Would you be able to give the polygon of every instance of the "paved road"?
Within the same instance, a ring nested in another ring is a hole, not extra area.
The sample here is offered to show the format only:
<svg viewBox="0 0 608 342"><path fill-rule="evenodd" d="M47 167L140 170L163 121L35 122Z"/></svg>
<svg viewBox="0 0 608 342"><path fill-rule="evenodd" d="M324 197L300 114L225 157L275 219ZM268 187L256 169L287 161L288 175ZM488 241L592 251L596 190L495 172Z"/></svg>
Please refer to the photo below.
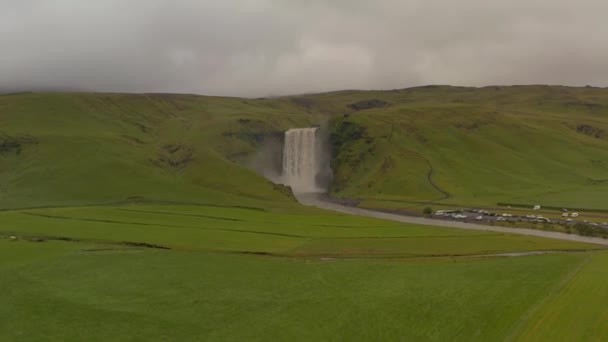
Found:
<svg viewBox="0 0 608 342"><path fill-rule="evenodd" d="M473 230L491 231L496 232L518 234L565 240L595 244L608 246L608 239L590 237L586 237L578 235L529 229L511 228L461 222L436 219L431 219L387 213L353 207L335 203L328 200L325 194L316 193L314 194L298 194L297 197L300 202L305 205L318 207L324 209L354 215L370 217L407 223Z"/></svg>

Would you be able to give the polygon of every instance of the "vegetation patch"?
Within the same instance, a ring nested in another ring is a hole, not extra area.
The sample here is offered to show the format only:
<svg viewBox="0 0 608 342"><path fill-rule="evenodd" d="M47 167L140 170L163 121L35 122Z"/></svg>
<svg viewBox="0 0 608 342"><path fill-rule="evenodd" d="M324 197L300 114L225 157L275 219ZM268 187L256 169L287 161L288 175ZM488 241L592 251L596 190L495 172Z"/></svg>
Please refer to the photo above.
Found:
<svg viewBox="0 0 608 342"><path fill-rule="evenodd" d="M142 140L138 138L133 136L123 135L122 137L130 144L134 146L140 146L145 144L146 143Z"/></svg>
<svg viewBox="0 0 608 342"><path fill-rule="evenodd" d="M193 161L194 157L194 151L192 147L181 145L183 144L166 144L161 147L161 151L158 159L154 160L155 165L163 168L176 170L180 170L186 167L189 163Z"/></svg>
<svg viewBox="0 0 608 342"><path fill-rule="evenodd" d="M283 194L287 197L294 201L296 201L296 199L290 186L285 185L281 184L276 184L276 182L273 186L275 190Z"/></svg>
<svg viewBox="0 0 608 342"><path fill-rule="evenodd" d="M170 250L171 248L154 244L139 242L122 242L121 244L126 246L135 247L148 248L157 249Z"/></svg>
<svg viewBox="0 0 608 342"><path fill-rule="evenodd" d="M38 144L38 140L36 138L29 136L16 136L0 135L0 155L5 155L9 154L20 155L25 147L29 145L34 145Z"/></svg>
<svg viewBox="0 0 608 342"><path fill-rule="evenodd" d="M331 163L331 168L334 172L334 178L331 187L333 191L338 191L348 186L351 175L359 170L361 162L365 159L365 157L374 147L373 140L366 136L366 129L355 122L346 120L337 120L333 125L330 135L330 143L332 154Z"/></svg>
<svg viewBox="0 0 608 342"><path fill-rule="evenodd" d="M584 101L569 101L571 102L566 102L565 105L569 107L574 107L583 108L588 110L592 110L601 109L605 107L605 105L600 103Z"/></svg>
<svg viewBox="0 0 608 342"><path fill-rule="evenodd" d="M348 109L349 108L356 111L368 110L369 109L383 108L387 107L391 105L390 103L379 99L367 99L369 100L364 100L353 103L348 105Z"/></svg>
<svg viewBox="0 0 608 342"><path fill-rule="evenodd" d="M604 130L599 128L594 127L587 124L580 124L576 126L576 131L579 133L599 139L604 138L606 134Z"/></svg>
<svg viewBox="0 0 608 342"><path fill-rule="evenodd" d="M313 110L317 102L310 98L302 96L296 96L294 97L290 97L290 101L297 105L298 106L302 107L308 110Z"/></svg>
<svg viewBox="0 0 608 342"><path fill-rule="evenodd" d="M226 137L233 137L254 146L261 144L270 140L282 141L284 136L284 131L277 131L272 125L265 121L241 118L237 120L238 124L237 129L223 132L222 135Z"/></svg>
<svg viewBox="0 0 608 342"><path fill-rule="evenodd" d="M74 242L80 242L80 240L74 238L62 236L51 236L39 235L41 236L33 235L27 235L0 233L0 239L7 239L15 241L20 240L18 241L41 242L53 241Z"/></svg>

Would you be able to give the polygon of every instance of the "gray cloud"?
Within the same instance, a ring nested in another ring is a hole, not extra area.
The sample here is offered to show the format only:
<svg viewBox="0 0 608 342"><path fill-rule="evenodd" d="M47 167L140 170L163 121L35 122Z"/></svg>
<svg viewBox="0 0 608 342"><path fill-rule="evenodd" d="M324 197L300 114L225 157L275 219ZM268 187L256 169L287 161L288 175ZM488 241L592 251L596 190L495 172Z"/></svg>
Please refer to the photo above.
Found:
<svg viewBox="0 0 608 342"><path fill-rule="evenodd" d="M60 0L0 0L0 90L74 90L128 92L180 92L219 95L262 96L344 89L387 89L428 84L473 85L547 83L551 84L608 86L608 20L608 2L601 0L522 0L500 1L474 0L221 0L110 0L98 1Z"/></svg>

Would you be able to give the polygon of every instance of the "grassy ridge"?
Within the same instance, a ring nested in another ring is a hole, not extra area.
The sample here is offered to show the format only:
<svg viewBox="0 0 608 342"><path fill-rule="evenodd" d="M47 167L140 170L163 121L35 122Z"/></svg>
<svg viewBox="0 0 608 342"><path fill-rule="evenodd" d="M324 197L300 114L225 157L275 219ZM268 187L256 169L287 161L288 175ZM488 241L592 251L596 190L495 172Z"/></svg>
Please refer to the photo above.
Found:
<svg viewBox="0 0 608 342"><path fill-rule="evenodd" d="M607 190L608 168L608 91L600 89L551 87L454 88L450 87L424 88L382 93L360 93L337 96L342 103L353 101L353 97L382 99L392 105L355 112L335 122L334 131L340 141L346 140L337 156L336 170L338 183L333 186L337 195L360 198L381 206L381 201L430 201L468 205L494 205L498 202L521 203L538 203L552 206L602 209L606 206L603 196ZM360 129L362 138L347 139L354 125Z"/></svg>

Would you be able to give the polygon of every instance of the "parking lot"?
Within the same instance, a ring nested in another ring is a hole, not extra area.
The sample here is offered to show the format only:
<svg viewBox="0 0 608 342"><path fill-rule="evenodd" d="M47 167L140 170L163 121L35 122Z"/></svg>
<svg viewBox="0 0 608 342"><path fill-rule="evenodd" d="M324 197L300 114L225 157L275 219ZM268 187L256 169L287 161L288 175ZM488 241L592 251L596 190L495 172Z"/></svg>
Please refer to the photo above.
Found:
<svg viewBox="0 0 608 342"><path fill-rule="evenodd" d="M502 212L496 212L480 209L462 209L458 210L437 210L432 216L433 218L447 220L454 220L473 223L517 222L557 224L569 226L573 226L577 224L581 224L608 229L608 222L596 223L598 222L590 222L577 212L563 212L560 219L552 218L548 218L541 215L530 214L524 215L518 215Z"/></svg>

